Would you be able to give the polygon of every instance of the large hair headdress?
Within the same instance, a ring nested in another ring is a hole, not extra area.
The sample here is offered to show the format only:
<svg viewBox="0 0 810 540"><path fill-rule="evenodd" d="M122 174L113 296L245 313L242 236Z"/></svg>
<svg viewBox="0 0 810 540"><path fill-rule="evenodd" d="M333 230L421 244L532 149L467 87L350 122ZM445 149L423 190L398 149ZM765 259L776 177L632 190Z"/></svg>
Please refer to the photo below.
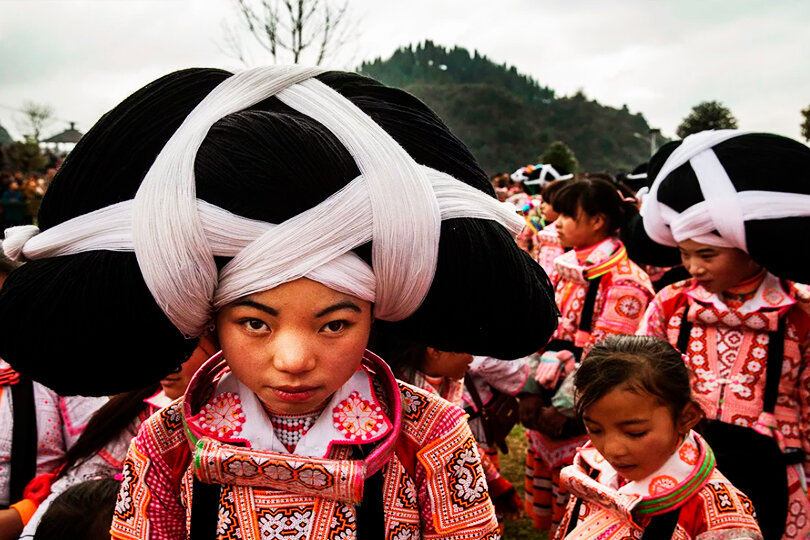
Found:
<svg viewBox="0 0 810 540"><path fill-rule="evenodd" d="M65 393L110 393L156 381L182 361L194 340L206 327L216 309L243 296L302 277L375 303L375 317L436 347L511 358L524 355L542 346L557 322L547 278L511 241L524 220L494 198L487 179L467 150L425 106L408 95L353 74L324 73L314 69L292 66L258 68L232 75L212 69L177 72L146 86L103 118L70 155L42 203L39 226L8 229L3 249L13 258L31 260L12 275L0 296L0 315L6 331L0 339L0 354L18 369ZM511 313L524 312L525 328L515 329ZM106 377L99 373L109 366L121 366L120 373ZM312 163L325 172L312 179Z"/></svg>
<svg viewBox="0 0 810 540"><path fill-rule="evenodd" d="M666 266L678 263L677 243L688 239L719 247L733 247L748 252L754 260L778 276L801 282L810 281L810 237L802 233L810 228L810 148L786 137L735 130L717 130L694 134L679 142L666 145L650 160L649 176L655 179L642 204L640 221L636 222L625 239L629 250L646 263Z"/></svg>

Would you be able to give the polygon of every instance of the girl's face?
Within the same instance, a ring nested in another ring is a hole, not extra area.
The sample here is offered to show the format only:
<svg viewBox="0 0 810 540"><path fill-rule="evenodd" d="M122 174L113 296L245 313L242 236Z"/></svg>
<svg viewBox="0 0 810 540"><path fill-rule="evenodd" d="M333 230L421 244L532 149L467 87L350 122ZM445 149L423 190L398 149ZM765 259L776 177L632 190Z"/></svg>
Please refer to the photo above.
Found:
<svg viewBox="0 0 810 540"><path fill-rule="evenodd" d="M429 376L440 377L447 377L455 379L460 379L465 376L473 359L472 355L468 353L458 353L443 351L428 347L426 351L423 372Z"/></svg>
<svg viewBox="0 0 810 540"><path fill-rule="evenodd" d="M575 217L562 213L559 214L556 222L556 226L562 246L577 249L582 249L593 245L605 239L608 235L605 231L606 225L604 217L600 214L592 216L578 208L577 216Z"/></svg>
<svg viewBox="0 0 810 540"><path fill-rule="evenodd" d="M736 248L722 248L687 240L678 244L683 265L693 278L694 277L703 288L712 293L719 294L725 291L759 272L761 267L755 263L747 253Z"/></svg>
<svg viewBox="0 0 810 540"><path fill-rule="evenodd" d="M189 358L181 366L179 372L172 373L160 381L161 386L167 397L173 400L178 398L183 395L191 379L200 366L217 352L218 348L211 336L205 335L200 338L198 346L194 350Z"/></svg>
<svg viewBox="0 0 810 540"><path fill-rule="evenodd" d="M682 438L693 427L692 414L682 412L677 426L671 410L652 395L631 390L626 386L619 386L607 393L584 411L583 419L593 445L620 475L630 481L642 480L661 468L678 447Z"/></svg>
<svg viewBox="0 0 810 540"><path fill-rule="evenodd" d="M552 223L558 218L559 214L556 212L551 204L544 201L540 205L540 209L542 217L546 223Z"/></svg>
<svg viewBox="0 0 810 540"><path fill-rule="evenodd" d="M221 309L217 315L217 331L221 347L228 364L236 377L258 396L268 410L286 414L299 414L318 410L358 369L368 340L372 319L371 303L337 291L304 277L266 291L249 295Z"/></svg>

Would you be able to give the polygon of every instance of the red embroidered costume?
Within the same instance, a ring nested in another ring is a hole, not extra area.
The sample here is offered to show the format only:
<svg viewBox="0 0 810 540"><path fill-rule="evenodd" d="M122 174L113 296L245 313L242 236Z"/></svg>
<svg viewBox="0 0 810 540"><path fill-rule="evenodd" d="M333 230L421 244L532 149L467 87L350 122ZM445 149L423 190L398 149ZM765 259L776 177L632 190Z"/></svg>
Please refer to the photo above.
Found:
<svg viewBox="0 0 810 540"><path fill-rule="evenodd" d="M807 454L810 449L810 371L806 367L810 361L810 296L804 286L790 284L785 291L779 279L765 272L755 293L738 307L729 307L723 297L708 292L692 279L673 284L661 290L650 305L637 333L667 339L673 346L677 343L681 321L685 310L689 309L687 317L693 324L685 354L687 368L695 376L692 391L708 418L754 428L756 423L771 424L773 419L762 417L769 331L776 329L779 318L787 317L782 372L774 414L777 440L783 448L799 448ZM788 465L789 500L787 524L783 538L805 538L810 532L810 508L804 480L810 468L806 460L803 466Z"/></svg>
<svg viewBox="0 0 810 540"><path fill-rule="evenodd" d="M355 538L356 507L366 497L380 497L378 493L362 493L362 461L349 459L358 446L396 435L390 397L384 399L380 360L367 362L334 396L318 419L300 439L293 455L288 453L283 443L276 438L270 421L257 398L215 357L201 371L213 366L210 380L197 374L184 398L146 421L129 451L112 530L113 538L185 539L190 521L193 473L204 481L222 484L216 533L219 540L252 538L329 539ZM424 538L458 539L497 538L497 524L472 437L461 410L429 393L400 381L397 391L402 400L401 433L383 468L383 506L385 510L385 539ZM189 397L211 381L213 392L196 414L190 414Z"/></svg>
<svg viewBox="0 0 810 540"><path fill-rule="evenodd" d="M571 250L556 258L551 276L555 289L556 303L562 315L553 339L567 342L586 353L596 341L612 334L633 334L638 326L645 310L654 293L648 275L627 257L624 247L618 239L608 238L595 246L585 250ZM585 435L571 439L554 440L537 431L527 430L530 441L527 457L527 485L526 508L537 528L548 529L561 518L567 496L557 492L560 468L571 463L577 448L587 440ZM589 282L601 276L596 295L590 332L579 329Z"/></svg>
<svg viewBox="0 0 810 540"><path fill-rule="evenodd" d="M574 464L562 470L562 478L572 495L565 517L557 531L555 540L639 540L652 517L680 509L672 540L730 540L735 539L762 540L751 501L731 484L715 467L714 457L710 448L696 433L691 432L677 450L659 470L639 481L625 482L596 449L588 445L580 450Z"/></svg>

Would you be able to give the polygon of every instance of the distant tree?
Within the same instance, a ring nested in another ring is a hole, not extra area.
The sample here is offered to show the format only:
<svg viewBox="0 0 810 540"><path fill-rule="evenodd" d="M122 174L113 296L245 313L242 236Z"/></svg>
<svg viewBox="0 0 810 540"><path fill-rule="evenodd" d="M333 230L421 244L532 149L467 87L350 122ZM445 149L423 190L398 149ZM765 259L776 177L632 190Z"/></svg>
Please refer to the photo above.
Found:
<svg viewBox="0 0 810 540"><path fill-rule="evenodd" d="M810 106L802 111L803 121L801 125L801 133L804 138L808 141L810 141Z"/></svg>
<svg viewBox="0 0 810 540"><path fill-rule="evenodd" d="M348 0L232 0L236 6L238 14L237 28L226 23L223 28L224 46L225 52L245 64L249 63L243 36L250 35L260 47L269 54L273 62L309 63L319 65L343 47L351 37L354 29L348 14Z"/></svg>
<svg viewBox="0 0 810 540"><path fill-rule="evenodd" d="M0 125L0 146L7 145L14 141L13 140L7 130Z"/></svg>
<svg viewBox="0 0 810 540"><path fill-rule="evenodd" d="M25 136L31 136L35 141L39 141L42 130L54 120L54 109L50 106L29 101L25 102L21 110L22 113L21 128Z"/></svg>
<svg viewBox="0 0 810 540"><path fill-rule="evenodd" d="M19 171L26 175L31 173L40 172L45 168L48 163L48 159L43 153L37 141L32 137L27 137L25 141L15 141L3 148L4 166L6 170L14 172Z"/></svg>
<svg viewBox="0 0 810 540"><path fill-rule="evenodd" d="M558 172L565 173L576 173L578 166L578 162L572 150L566 144L561 141L555 141L547 148L539 158L539 162L543 164L551 164Z"/></svg>
<svg viewBox="0 0 810 540"><path fill-rule="evenodd" d="M676 131L678 137L683 138L691 134L706 130L717 129L735 129L738 127L736 118L732 114L730 110L717 101L710 101L700 103L694 107L689 115L681 122Z"/></svg>

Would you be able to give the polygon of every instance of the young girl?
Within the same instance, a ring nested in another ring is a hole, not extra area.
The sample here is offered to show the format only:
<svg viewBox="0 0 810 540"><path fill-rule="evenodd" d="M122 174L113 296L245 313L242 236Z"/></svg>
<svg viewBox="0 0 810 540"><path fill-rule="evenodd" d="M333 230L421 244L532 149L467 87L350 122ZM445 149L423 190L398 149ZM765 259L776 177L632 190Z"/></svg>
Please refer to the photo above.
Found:
<svg viewBox="0 0 810 540"><path fill-rule="evenodd" d="M33 259L12 276L0 301L0 318L20 320L0 336L0 353L16 366L63 389L105 393L163 377L185 358L198 337L214 325L221 351L199 369L182 398L146 421L128 452L112 532L114 538L468 538L495 538L497 524L471 433L460 410L437 397L394 379L389 366L365 348L374 319L440 350L465 350L508 358L524 356L547 340L556 319L546 276L513 242L524 220L495 199L486 177L462 143L418 99L355 74L292 67L259 68L239 73L199 69L175 72L146 86L102 118L71 153L43 201L39 218L42 229L11 230L3 247L15 256ZM20 337L33 322L49 335L32 346ZM122 347L120 341L137 329L152 348ZM124 367L118 376L110 376L110 363ZM521 339L499 342L511 330ZM99 374L84 381L73 371ZM517 325L507 314L525 313ZM79 283L54 283L60 275Z"/></svg>
<svg viewBox="0 0 810 540"><path fill-rule="evenodd" d="M435 394L463 410L466 406L464 397L469 383L467 379L469 369L474 359L471 354L442 351L377 330L373 336L369 346L384 356L398 378L430 393ZM493 501L499 521L502 523L504 518L515 518L520 515L521 505L520 499L511 483L500 475L497 465L483 449L476 433L474 422L471 418L469 422L471 430L475 437L490 495ZM522 361L514 360L518 367ZM514 362L501 361L507 365Z"/></svg>
<svg viewBox="0 0 810 540"><path fill-rule="evenodd" d="M537 528L553 529L560 520L566 497L557 490L559 470L570 463L577 447L586 439L573 418L573 411L560 406L566 400L564 395L554 395L566 373L575 362L566 360L573 355L576 360L598 340L608 335L634 333L653 294L647 274L628 258L622 242L616 236L629 217L637 212L633 201L623 200L613 184L599 178L585 178L570 183L561 189L554 198L554 208L559 212L556 227L563 246L573 248L555 260L552 276L557 304L562 315L559 325L538 369L537 378L543 388L541 396L521 399L522 420L530 429L531 446L527 459L527 478L532 481L527 499L527 509L532 508ZM548 371L554 371L556 376L548 376Z"/></svg>
<svg viewBox="0 0 810 540"><path fill-rule="evenodd" d="M762 540L751 501L728 481L716 467L712 448L692 429L702 416L699 406L692 400L689 378L679 352L665 341L654 338L633 336L610 336L594 346L576 373L577 414L585 425L591 441L578 451L574 465L564 469L561 476L572 495L565 516L555 536L557 540L600 539L604 540L649 539L735 539Z"/></svg>
<svg viewBox="0 0 810 540"><path fill-rule="evenodd" d="M542 218L543 228L535 236L536 254L536 261L550 276L553 271L554 260L566 251L560 242L556 222L559 215L555 209L553 203L557 193L569 183L565 180L555 180L544 186L541 192L541 200L540 209Z"/></svg>
<svg viewBox="0 0 810 540"><path fill-rule="evenodd" d="M684 352L688 370L693 374L693 393L705 412L713 432L723 430L720 439L749 447L744 460L731 448L726 452L714 438L720 468L753 499L766 538L805 538L810 532L810 505L806 485L810 444L810 300L807 289L786 279L809 280L807 235L797 234L810 223L810 189L800 179L810 165L810 149L792 140L771 135L721 131L705 132L662 148L650 163L650 172L657 177L643 208L643 226L635 229L641 236L630 240L643 245L651 239L660 244L653 253L680 259L693 278L663 288L651 303L638 333L664 338ZM759 460L760 466L752 470L748 464ZM772 440L758 443L762 433Z"/></svg>

